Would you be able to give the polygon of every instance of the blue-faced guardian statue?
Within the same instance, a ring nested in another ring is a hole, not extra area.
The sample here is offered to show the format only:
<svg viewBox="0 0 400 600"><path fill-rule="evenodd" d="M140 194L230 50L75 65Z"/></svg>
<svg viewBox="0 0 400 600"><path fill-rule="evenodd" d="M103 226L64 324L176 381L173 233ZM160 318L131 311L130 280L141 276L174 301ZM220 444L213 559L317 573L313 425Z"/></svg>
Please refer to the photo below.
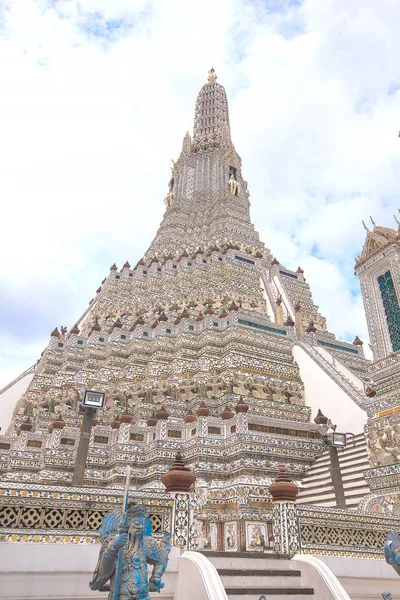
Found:
<svg viewBox="0 0 400 600"><path fill-rule="evenodd" d="M400 576L400 537L398 533L394 531L391 532L389 532L384 546L384 553L386 562L392 566Z"/></svg>
<svg viewBox="0 0 400 600"><path fill-rule="evenodd" d="M152 537L152 531L151 524L147 516L147 508L142 504L130 503L125 513L121 511L112 511L105 516L99 529L101 542L101 547L98 561L93 578L89 585L92 590L99 590L110 580L110 589L109 600L150 600L149 591L155 591L159 592L164 585L160 580L167 566L170 549L170 541L168 533L164 533L164 539L159 541ZM147 564L154 566L149 580Z"/></svg>

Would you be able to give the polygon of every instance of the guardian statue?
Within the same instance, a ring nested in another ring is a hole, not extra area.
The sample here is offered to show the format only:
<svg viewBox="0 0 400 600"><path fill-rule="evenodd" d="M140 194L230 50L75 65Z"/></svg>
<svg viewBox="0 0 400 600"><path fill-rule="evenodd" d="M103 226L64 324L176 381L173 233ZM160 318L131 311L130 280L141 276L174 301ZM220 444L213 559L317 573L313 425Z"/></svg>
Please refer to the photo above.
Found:
<svg viewBox="0 0 400 600"><path fill-rule="evenodd" d="M400 537L397 532L391 531L393 532L389 532L384 546L384 553L386 562L392 566L400 576Z"/></svg>
<svg viewBox="0 0 400 600"><path fill-rule="evenodd" d="M105 516L99 529L101 542L101 547L98 561L93 578L89 585L92 590L99 590L110 580L110 589L109 600L150 600L149 591L155 591L160 592L164 585L161 578L167 566L170 549L170 541L169 534L164 533L164 539L159 541L152 537L152 527L147 515L147 508L142 504L129 503L126 512L118 511L110 512ZM153 565L153 569L149 580L147 564Z"/></svg>

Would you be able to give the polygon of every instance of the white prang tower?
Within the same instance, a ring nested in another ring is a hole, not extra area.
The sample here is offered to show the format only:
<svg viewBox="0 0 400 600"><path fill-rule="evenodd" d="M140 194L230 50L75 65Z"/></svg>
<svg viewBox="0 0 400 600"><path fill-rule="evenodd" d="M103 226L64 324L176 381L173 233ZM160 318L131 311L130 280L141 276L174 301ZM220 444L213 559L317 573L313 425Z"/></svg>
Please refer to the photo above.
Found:
<svg viewBox="0 0 400 600"><path fill-rule="evenodd" d="M390 228L378 226L374 223L373 231L367 229L367 237L361 255L357 258L355 271L359 275L372 351L375 361L383 359L392 353L400 350L400 239L399 232Z"/></svg>
<svg viewBox="0 0 400 600"><path fill-rule="evenodd" d="M374 361L368 369L370 380L367 390L368 399L364 406L368 414L367 441L371 470L365 473L372 492L362 503L363 508L377 512L400 514L400 496L399 492L400 472L400 284L400 233L394 229L376 225L371 217L374 229L370 230L364 225L368 233L361 254L356 260L355 272L359 276L370 340ZM396 216L395 221L400 224Z"/></svg>

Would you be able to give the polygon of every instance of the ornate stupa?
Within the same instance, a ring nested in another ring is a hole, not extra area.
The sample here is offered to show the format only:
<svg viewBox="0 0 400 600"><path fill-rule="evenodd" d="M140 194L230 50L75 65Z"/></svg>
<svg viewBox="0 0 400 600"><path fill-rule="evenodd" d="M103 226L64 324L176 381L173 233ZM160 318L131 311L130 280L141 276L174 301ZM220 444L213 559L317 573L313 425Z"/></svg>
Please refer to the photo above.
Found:
<svg viewBox="0 0 400 600"><path fill-rule="evenodd" d="M85 389L102 390L108 398L104 409L98 412L92 428L83 485L104 488L123 483L125 464L132 465L131 486L135 489L162 489L161 477L168 472L178 451L196 480L196 490L203 490L202 515L229 512L233 506L245 505L249 511L262 505L266 511L272 502L268 490L283 465L288 478L299 483L324 447L321 436L326 425L312 422L320 407L328 418L344 421L342 427L361 433L366 417L363 406L368 379L362 344L337 341L315 303L302 269L292 270L282 265L263 244L250 219L249 190L242 171L242 161L232 142L227 96L212 68L196 99L193 134L186 133L166 191L164 216L153 242L132 268L128 261L119 269L113 264L88 307L70 330L55 328L24 393L13 396L13 421L1 424L6 432L0 447L0 471L4 481L70 485L76 459L81 422L78 405Z"/></svg>

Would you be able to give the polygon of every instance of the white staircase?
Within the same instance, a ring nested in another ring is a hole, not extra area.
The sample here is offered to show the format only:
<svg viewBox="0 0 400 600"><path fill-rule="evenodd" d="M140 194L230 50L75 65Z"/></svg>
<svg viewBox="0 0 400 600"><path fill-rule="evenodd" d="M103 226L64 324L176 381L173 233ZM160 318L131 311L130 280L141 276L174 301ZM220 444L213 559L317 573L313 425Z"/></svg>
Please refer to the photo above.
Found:
<svg viewBox="0 0 400 600"><path fill-rule="evenodd" d="M363 390L363 382L356 374L351 372L346 365L323 348L312 346L298 340L294 345L303 349L314 362L318 364L347 395L361 408L367 399Z"/></svg>
<svg viewBox="0 0 400 600"><path fill-rule="evenodd" d="M301 576L301 571L293 567L289 559L272 554L268 555L255 552L224 552L204 551L202 552L215 566L221 579L229 600L259 600L260 596L264 595L266 599L271 598L278 600L303 600L307 598L311 600L315 598L313 589L302 585Z"/></svg>
<svg viewBox="0 0 400 600"><path fill-rule="evenodd" d="M370 492L369 488L364 478L363 472L370 468L364 434L359 434L354 437L355 444L350 437L350 442L344 450L338 450L339 461L341 469L347 509L356 509L361 499ZM316 505L330 507L336 507L335 495L331 477L329 453L328 448L316 459L303 480L297 501L300 504Z"/></svg>

